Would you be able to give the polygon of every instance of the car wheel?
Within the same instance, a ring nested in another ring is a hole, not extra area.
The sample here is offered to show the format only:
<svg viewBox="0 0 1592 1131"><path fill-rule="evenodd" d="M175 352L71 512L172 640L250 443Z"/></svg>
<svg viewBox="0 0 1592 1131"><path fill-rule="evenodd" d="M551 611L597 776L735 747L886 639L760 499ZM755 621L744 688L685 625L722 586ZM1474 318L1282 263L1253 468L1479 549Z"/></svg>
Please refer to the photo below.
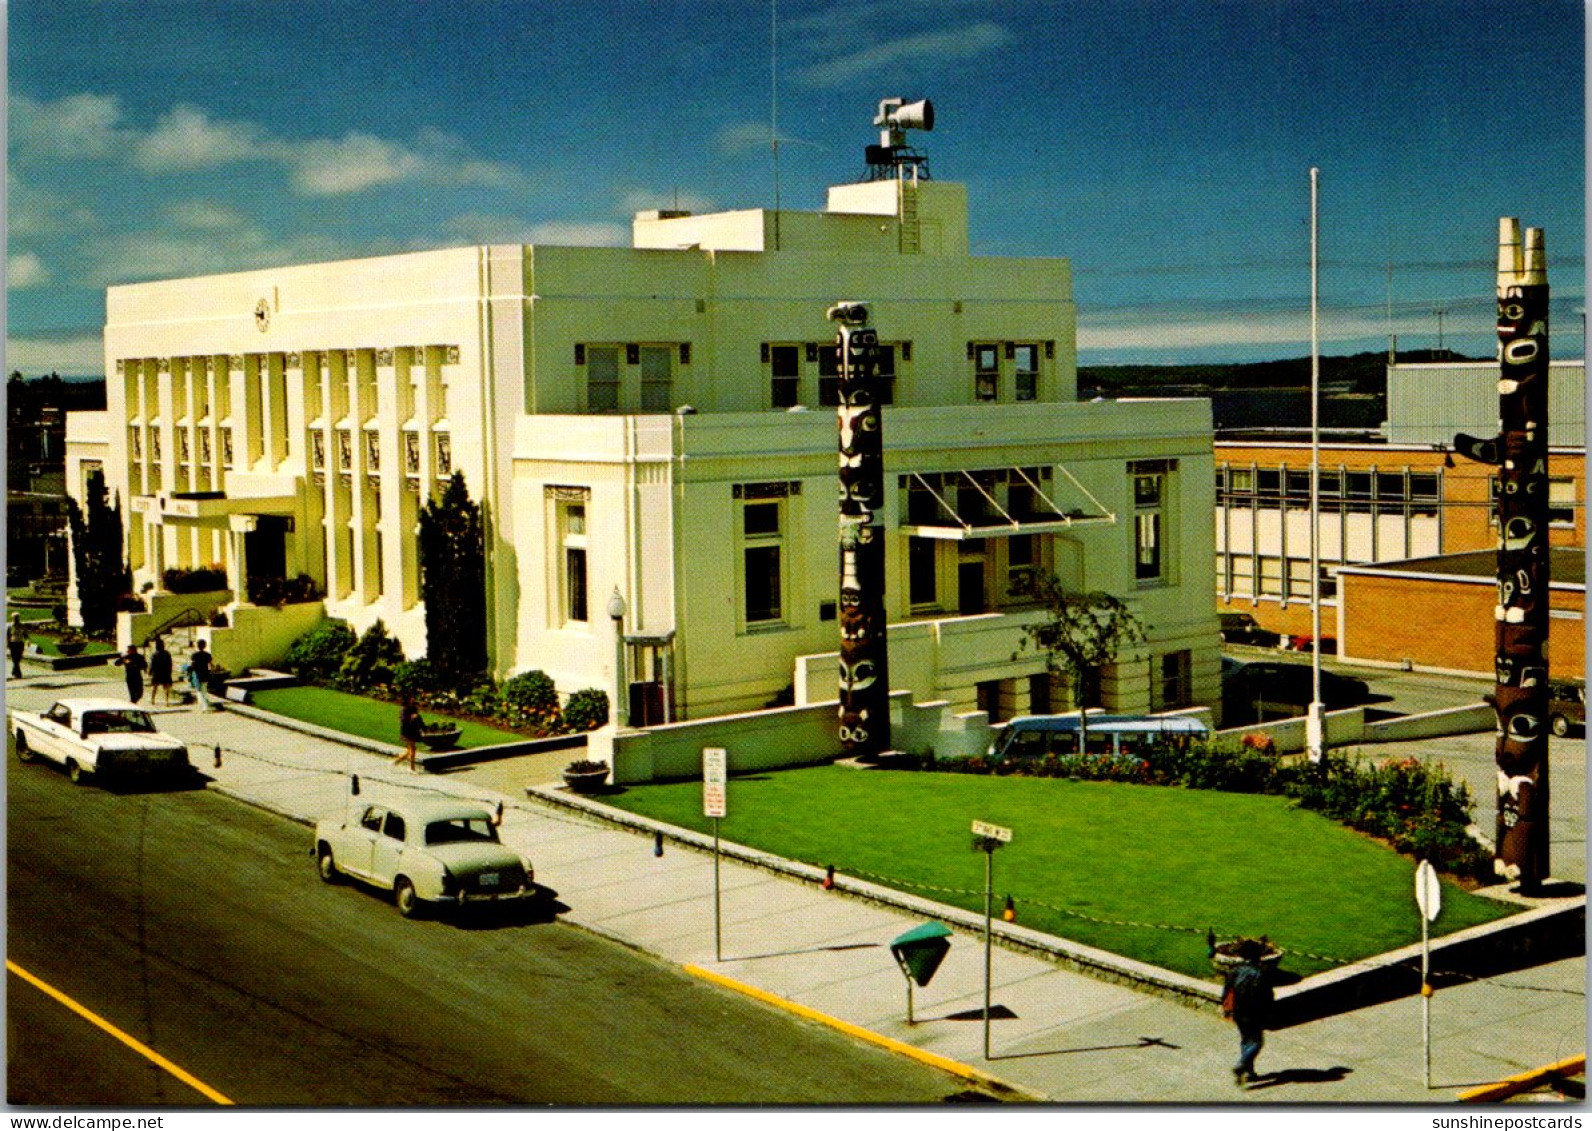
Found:
<svg viewBox="0 0 1592 1131"><path fill-rule="evenodd" d="M30 763L35 760L35 756L28 744L24 735L19 731L15 737L15 750L18 761L24 763Z"/></svg>
<svg viewBox="0 0 1592 1131"><path fill-rule="evenodd" d="M338 882L341 874L336 866L332 850L328 845L323 844L318 848L317 858L318 872L323 882L330 884Z"/></svg>
<svg viewBox="0 0 1592 1131"><path fill-rule="evenodd" d="M1565 737L1569 735L1571 727L1568 719L1562 715L1556 714L1551 717L1550 725L1552 733L1556 736ZM19 743L19 758L21 748Z"/></svg>
<svg viewBox="0 0 1592 1131"><path fill-rule="evenodd" d="M68 759L66 766L67 773L70 781L75 785L81 785L85 783L86 773L78 762L72 759Z"/></svg>
<svg viewBox="0 0 1592 1131"><path fill-rule="evenodd" d="M413 918L419 913L420 903L413 884L407 877L400 876L395 880L394 889L394 902L401 916L405 918Z"/></svg>

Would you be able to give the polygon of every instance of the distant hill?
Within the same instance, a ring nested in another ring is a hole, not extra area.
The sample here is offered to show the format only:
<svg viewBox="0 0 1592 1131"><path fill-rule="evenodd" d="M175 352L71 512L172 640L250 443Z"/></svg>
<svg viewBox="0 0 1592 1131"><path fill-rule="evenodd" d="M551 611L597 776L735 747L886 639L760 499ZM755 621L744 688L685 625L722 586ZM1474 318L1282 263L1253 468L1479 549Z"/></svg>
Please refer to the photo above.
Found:
<svg viewBox="0 0 1592 1131"><path fill-rule="evenodd" d="M1311 370L1309 356L1257 363L1168 365L1078 366L1079 398L1132 396L1205 395L1221 390L1274 389L1309 389ZM1385 396L1387 357L1385 351L1321 357L1321 381L1324 392ZM1397 361L1407 364L1443 361L1490 360L1485 358L1472 358L1445 350L1400 351Z"/></svg>

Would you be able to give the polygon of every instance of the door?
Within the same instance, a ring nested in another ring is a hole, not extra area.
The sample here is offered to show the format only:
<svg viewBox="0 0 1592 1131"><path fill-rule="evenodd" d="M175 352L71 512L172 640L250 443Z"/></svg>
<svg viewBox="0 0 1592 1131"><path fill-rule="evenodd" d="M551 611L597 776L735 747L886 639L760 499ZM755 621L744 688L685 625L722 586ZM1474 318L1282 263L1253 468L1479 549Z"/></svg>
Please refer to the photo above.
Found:
<svg viewBox="0 0 1592 1131"><path fill-rule="evenodd" d="M389 811L385 817L380 835L373 839L372 879L381 885L390 887L400 869L406 830L406 822L400 814Z"/></svg>
<svg viewBox="0 0 1592 1131"><path fill-rule="evenodd" d="M374 846L381 833L382 823L386 813L384 807L371 805L364 810L357 825L348 828L343 851L338 854L339 867L364 878L371 878Z"/></svg>
<svg viewBox="0 0 1592 1131"><path fill-rule="evenodd" d="M958 570L958 612L966 616L987 611L985 596L985 563L981 558L977 560L966 560L959 563Z"/></svg>

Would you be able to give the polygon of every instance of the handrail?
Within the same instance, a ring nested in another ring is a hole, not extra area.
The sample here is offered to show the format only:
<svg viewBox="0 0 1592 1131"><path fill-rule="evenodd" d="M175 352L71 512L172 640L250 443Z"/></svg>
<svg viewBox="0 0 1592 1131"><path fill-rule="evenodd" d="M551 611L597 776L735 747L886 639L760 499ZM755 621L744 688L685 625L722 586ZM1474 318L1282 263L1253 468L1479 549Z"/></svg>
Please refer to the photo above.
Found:
<svg viewBox="0 0 1592 1131"><path fill-rule="evenodd" d="M141 645L173 628L190 627L200 627L209 623L210 613L191 606L181 610L155 628L144 633L142 640L134 641L135 644Z"/></svg>

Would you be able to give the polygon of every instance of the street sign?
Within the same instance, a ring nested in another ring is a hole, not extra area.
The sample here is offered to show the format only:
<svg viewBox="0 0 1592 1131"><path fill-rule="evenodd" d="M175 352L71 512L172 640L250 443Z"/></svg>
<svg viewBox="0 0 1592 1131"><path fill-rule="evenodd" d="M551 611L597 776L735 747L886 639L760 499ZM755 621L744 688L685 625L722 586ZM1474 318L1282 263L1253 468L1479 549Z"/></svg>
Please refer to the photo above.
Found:
<svg viewBox="0 0 1592 1131"><path fill-rule="evenodd" d="M704 816L716 818L727 816L727 751L722 748L703 748L703 806Z"/></svg>
<svg viewBox="0 0 1592 1131"><path fill-rule="evenodd" d="M1427 921L1435 921L1441 911L1441 890L1437 872L1428 861L1422 860L1418 866L1415 878L1415 896L1418 908Z"/></svg>
<svg viewBox="0 0 1592 1131"><path fill-rule="evenodd" d="M975 820L972 824L972 831L974 835L987 839L1008 843L1012 840L1013 833L1011 829Z"/></svg>

